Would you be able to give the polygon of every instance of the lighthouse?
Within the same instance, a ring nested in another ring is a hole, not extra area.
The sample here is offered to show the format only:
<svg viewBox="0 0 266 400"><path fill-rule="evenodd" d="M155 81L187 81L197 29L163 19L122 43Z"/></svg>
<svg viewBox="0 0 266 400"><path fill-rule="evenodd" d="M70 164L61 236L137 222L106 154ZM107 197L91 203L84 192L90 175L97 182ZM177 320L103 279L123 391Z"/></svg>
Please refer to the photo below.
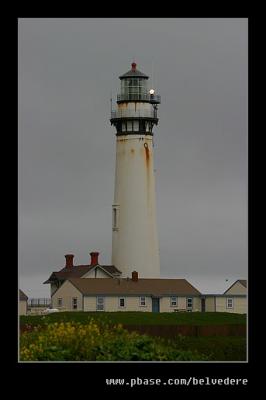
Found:
<svg viewBox="0 0 266 400"><path fill-rule="evenodd" d="M158 124L157 108L160 103L160 96L149 85L149 77L137 69L136 63L132 63L130 71L119 77L121 84L121 90L117 96L116 109L111 111L111 123L116 129L116 159L114 201L112 208L112 264L121 271L123 277L129 277L133 271L137 271L140 278L160 278L160 266L158 242L156 215L155 185L153 151L153 127Z"/></svg>

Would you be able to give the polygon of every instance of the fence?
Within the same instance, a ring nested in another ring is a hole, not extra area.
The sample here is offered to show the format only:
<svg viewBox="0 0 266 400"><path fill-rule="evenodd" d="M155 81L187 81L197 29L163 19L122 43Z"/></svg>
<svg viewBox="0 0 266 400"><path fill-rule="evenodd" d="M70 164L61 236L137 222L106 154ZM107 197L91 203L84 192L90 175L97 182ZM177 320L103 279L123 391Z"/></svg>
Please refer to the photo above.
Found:
<svg viewBox="0 0 266 400"><path fill-rule="evenodd" d="M200 326L190 325L181 325L177 326L173 325L124 325L123 323L123 327L130 332L134 331L141 334L145 334L154 336L158 336L166 338L173 338L178 335L187 336L246 336L246 324L236 324L214 325L204 325Z"/></svg>
<svg viewBox="0 0 266 400"><path fill-rule="evenodd" d="M49 307L51 304L51 299L49 298L32 298L28 299L28 308L45 307Z"/></svg>

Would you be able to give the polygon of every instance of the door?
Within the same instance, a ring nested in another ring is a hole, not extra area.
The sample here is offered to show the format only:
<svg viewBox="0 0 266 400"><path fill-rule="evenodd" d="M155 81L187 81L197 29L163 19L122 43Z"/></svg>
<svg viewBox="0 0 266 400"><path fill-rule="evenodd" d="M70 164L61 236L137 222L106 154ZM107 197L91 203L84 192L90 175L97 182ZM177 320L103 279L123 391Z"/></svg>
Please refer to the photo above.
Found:
<svg viewBox="0 0 266 400"><path fill-rule="evenodd" d="M152 298L152 312L160 312L160 299L158 298Z"/></svg>
<svg viewBox="0 0 266 400"><path fill-rule="evenodd" d="M201 301L201 311L204 312L205 312L205 298L202 298Z"/></svg>

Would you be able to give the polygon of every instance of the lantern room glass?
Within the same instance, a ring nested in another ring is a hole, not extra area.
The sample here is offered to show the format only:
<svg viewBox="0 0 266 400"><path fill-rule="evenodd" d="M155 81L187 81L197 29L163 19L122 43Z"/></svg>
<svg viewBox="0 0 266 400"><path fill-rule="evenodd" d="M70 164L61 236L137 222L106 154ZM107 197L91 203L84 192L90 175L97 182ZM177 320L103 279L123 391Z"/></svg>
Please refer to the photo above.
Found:
<svg viewBox="0 0 266 400"><path fill-rule="evenodd" d="M139 78L129 78L125 79L121 79L121 94L125 96L129 96L130 98L130 95L139 96L144 95L142 94L147 94L147 79Z"/></svg>

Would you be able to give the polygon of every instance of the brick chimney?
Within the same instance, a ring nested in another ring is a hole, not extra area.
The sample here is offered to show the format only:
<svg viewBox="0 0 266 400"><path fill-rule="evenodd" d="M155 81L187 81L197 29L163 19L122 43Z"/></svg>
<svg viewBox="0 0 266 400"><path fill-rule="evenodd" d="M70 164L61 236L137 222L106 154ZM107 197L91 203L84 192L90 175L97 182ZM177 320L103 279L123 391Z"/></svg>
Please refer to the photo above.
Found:
<svg viewBox="0 0 266 400"><path fill-rule="evenodd" d="M133 271L132 274L132 280L133 282L137 282L138 280L138 272L137 271Z"/></svg>
<svg viewBox="0 0 266 400"><path fill-rule="evenodd" d="M70 254L66 254L68 255L65 255L66 261L65 267L68 268L72 268L73 266L73 261L74 255Z"/></svg>
<svg viewBox="0 0 266 400"><path fill-rule="evenodd" d="M99 252L92 252L90 253L91 259L91 263L90 265L94 266L99 264L98 260Z"/></svg>

